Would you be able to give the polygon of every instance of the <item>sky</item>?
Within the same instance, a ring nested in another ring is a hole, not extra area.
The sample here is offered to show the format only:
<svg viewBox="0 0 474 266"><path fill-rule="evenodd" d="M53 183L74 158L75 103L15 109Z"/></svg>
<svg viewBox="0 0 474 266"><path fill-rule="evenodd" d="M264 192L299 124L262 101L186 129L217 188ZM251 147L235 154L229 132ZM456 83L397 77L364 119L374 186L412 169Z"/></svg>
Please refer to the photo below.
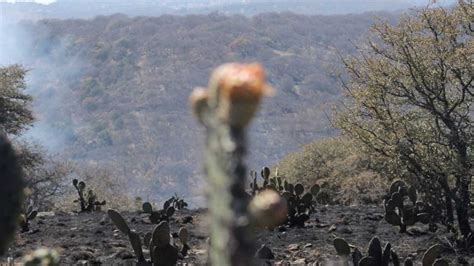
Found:
<svg viewBox="0 0 474 266"><path fill-rule="evenodd" d="M21 1L15 0L0 0L0 2L7 2L11 3L18 2L34 2L42 4L49 4L55 2L55 0L19 0Z"/></svg>
<svg viewBox="0 0 474 266"><path fill-rule="evenodd" d="M17 2L34 2L44 4L49 4L57 1L55 0L0 0L0 2L8 2L12 3ZM412 2L419 4L424 4L430 2L435 2L444 4L448 4L453 3L457 0L413 0ZM380 2L387 2L388 5L393 0L380 0ZM316 1L318 0L314 0Z"/></svg>

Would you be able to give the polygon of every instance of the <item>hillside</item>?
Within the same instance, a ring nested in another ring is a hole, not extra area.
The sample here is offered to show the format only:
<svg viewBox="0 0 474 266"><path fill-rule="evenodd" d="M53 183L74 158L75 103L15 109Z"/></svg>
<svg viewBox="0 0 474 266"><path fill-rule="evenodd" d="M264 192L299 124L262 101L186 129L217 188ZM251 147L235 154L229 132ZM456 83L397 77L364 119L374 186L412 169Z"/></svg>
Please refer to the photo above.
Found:
<svg viewBox="0 0 474 266"><path fill-rule="evenodd" d="M149 0L143 0L130 2L118 0L103 0L99 1L89 0L58 0L48 5L20 1L16 4L0 2L0 11L4 20L38 19L51 18L61 19L80 18L93 18L99 15L111 15L117 13L121 13L131 16L157 16L165 14L179 15L204 14L215 12L226 14L237 14L251 16L267 12L291 12L310 15L332 15L367 12L372 11L386 11L391 12L405 10L409 8L424 6L432 1L426 0L333 0L208 0L163 0L159 1ZM436 4L445 5L453 4L455 0L439 0Z"/></svg>
<svg viewBox="0 0 474 266"><path fill-rule="evenodd" d="M134 195L151 196L156 199L176 191L188 195L201 185L200 168L203 134L191 115L187 103L188 94L196 86L205 86L211 68L228 61L259 61L267 68L269 81L279 90L277 96L266 100L258 117L251 128L249 166L255 169L276 162L286 154L313 140L334 134L324 112L341 94L334 71L339 65L338 49L342 54L354 52L353 44L364 38L376 15L394 20L394 16L386 13L336 16L307 16L288 13L268 13L249 18L242 16L205 15L145 17L128 17L124 15L100 16L90 20L43 20L36 22L23 22L15 35L9 35L4 44L11 52L7 59L24 64L30 71L28 81L30 91L36 99L37 124L29 134L44 143L51 151L63 154L64 158L87 161L110 166L116 174L129 178L132 189L142 181L152 178L155 182L144 191L133 191Z"/></svg>

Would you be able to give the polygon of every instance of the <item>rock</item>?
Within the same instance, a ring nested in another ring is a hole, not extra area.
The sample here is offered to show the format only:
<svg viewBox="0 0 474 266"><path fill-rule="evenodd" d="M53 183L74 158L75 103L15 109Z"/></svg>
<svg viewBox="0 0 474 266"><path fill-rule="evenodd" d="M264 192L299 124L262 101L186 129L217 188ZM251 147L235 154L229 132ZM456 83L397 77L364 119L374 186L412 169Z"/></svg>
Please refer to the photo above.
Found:
<svg viewBox="0 0 474 266"><path fill-rule="evenodd" d="M299 250L299 245L297 244L292 244L288 245L288 250L290 251L294 251Z"/></svg>
<svg viewBox="0 0 474 266"><path fill-rule="evenodd" d="M306 265L306 259L304 258L300 258L302 259L298 259L296 260L291 262L291 265Z"/></svg>
<svg viewBox="0 0 474 266"><path fill-rule="evenodd" d="M310 243L309 243L305 245L304 248L311 248L313 245Z"/></svg>
<svg viewBox="0 0 474 266"><path fill-rule="evenodd" d="M383 215L377 214L370 214L368 215L364 218L365 220L378 221L382 220L384 218Z"/></svg>
<svg viewBox="0 0 474 266"><path fill-rule="evenodd" d="M53 217L55 216L55 212L49 211L51 212L38 212L37 217L37 218L44 217Z"/></svg>
<svg viewBox="0 0 474 266"><path fill-rule="evenodd" d="M256 253L256 257L260 259L271 260L275 258L273 253L271 249L267 246L266 245L262 245L258 250Z"/></svg>
<svg viewBox="0 0 474 266"><path fill-rule="evenodd" d="M118 258L123 260L127 259L131 259L135 257L128 249L124 248L120 248L111 256L114 258Z"/></svg>
<svg viewBox="0 0 474 266"><path fill-rule="evenodd" d="M101 226L102 224L102 226L107 224L107 219L105 216L104 219L103 217L99 223Z"/></svg>
<svg viewBox="0 0 474 266"><path fill-rule="evenodd" d="M353 232L350 228L346 227L344 227L340 229L340 232L344 234L352 234Z"/></svg>
<svg viewBox="0 0 474 266"><path fill-rule="evenodd" d="M92 252L84 250L76 250L78 251L74 251L71 256L72 259L77 262L78 261L94 259L95 257L95 256Z"/></svg>
<svg viewBox="0 0 474 266"><path fill-rule="evenodd" d="M187 217L183 217L181 221L183 224L192 223L193 219L193 217L191 216L185 216Z"/></svg>
<svg viewBox="0 0 474 266"><path fill-rule="evenodd" d="M338 228L334 225L331 225L328 230L328 232L332 232L336 230Z"/></svg>
<svg viewBox="0 0 474 266"><path fill-rule="evenodd" d="M279 226L278 229L279 232L286 232L287 230L288 229L284 226Z"/></svg>
<svg viewBox="0 0 474 266"><path fill-rule="evenodd" d="M413 236L420 236L428 234L428 233L420 228L415 226L416 227L411 227L407 229L407 233Z"/></svg>

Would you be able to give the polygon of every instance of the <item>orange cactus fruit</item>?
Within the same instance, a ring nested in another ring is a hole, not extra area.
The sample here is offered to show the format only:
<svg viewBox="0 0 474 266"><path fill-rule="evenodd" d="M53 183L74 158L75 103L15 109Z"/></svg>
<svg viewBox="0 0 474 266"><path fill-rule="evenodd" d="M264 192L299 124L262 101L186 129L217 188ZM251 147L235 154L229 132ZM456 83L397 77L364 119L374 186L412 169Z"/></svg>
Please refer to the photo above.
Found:
<svg viewBox="0 0 474 266"><path fill-rule="evenodd" d="M245 127L253 117L258 107L260 101L263 96L273 95L274 91L267 83L263 67L257 63L247 64L229 63L220 66L215 70L211 76L209 87L210 89L209 96L212 102L214 100L217 106L218 117L231 125L235 127Z"/></svg>

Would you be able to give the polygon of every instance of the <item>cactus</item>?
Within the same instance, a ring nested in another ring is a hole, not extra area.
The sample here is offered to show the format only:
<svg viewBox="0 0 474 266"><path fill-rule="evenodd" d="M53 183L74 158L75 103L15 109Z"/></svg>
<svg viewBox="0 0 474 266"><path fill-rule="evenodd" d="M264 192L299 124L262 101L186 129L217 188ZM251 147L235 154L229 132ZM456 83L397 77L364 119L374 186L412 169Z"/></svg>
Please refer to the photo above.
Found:
<svg viewBox="0 0 474 266"><path fill-rule="evenodd" d="M304 223L308 220L313 209L313 195L310 193L304 193L304 187L299 183L295 185L288 184L288 189L281 195L288 201L288 216L287 223L289 226L293 226L304 227Z"/></svg>
<svg viewBox="0 0 474 266"><path fill-rule="evenodd" d="M38 213L36 210L34 210L32 206L29 206L27 212L20 215L19 220L19 224L21 228L21 232L28 232L30 231L29 227L30 223L31 220L35 219Z"/></svg>
<svg viewBox="0 0 474 266"><path fill-rule="evenodd" d="M60 265L60 258L59 253L55 250L43 248L40 248L28 255L23 258L23 265L28 266L44 265L45 266L56 266Z"/></svg>
<svg viewBox="0 0 474 266"><path fill-rule="evenodd" d="M73 202L79 202L81 211L82 212L101 211L101 206L105 205L107 201L98 201L97 198L96 194L90 188L86 193L86 185L84 181L80 181L80 183L77 179L73 179L73 185L75 188L78 194L79 198Z"/></svg>
<svg viewBox="0 0 474 266"><path fill-rule="evenodd" d="M4 254L13 238L15 230L18 224L18 220L17 219L21 212L23 200L23 194L24 184L23 175L19 161L19 160L11 144L5 136L0 136L0 218L0 227L2 231L0 235L0 256Z"/></svg>
<svg viewBox="0 0 474 266"><path fill-rule="evenodd" d="M175 195L171 197L171 198L166 201L170 203L168 204L177 210L180 210L187 207L188 205L188 203L183 200L185 199L181 199L175 192Z"/></svg>
<svg viewBox="0 0 474 266"><path fill-rule="evenodd" d="M274 177L270 177L271 173L269 167L264 167L261 171L261 175L263 182L261 186L258 185L256 173L255 171L251 171L251 177L254 180L250 182L251 193L253 196L257 195L263 191L272 190L277 191L287 202L287 219L283 221L284 223L291 227L295 226L304 227L305 223L310 217L311 213L315 211L316 201L316 197L319 191L319 185L314 185L308 193L304 193L305 189L303 185L298 183L294 184L278 175L277 170Z"/></svg>
<svg viewBox="0 0 474 266"><path fill-rule="evenodd" d="M171 243L171 237L169 225L165 220L156 225L152 233L145 234L144 241L144 245L149 248L150 260L145 259L140 236L134 230L130 229L123 217L116 210L111 209L107 212L109 217L118 229L120 231L128 236L137 259L137 265L148 266L154 265L167 266L176 265L179 257L179 251L177 247ZM182 256L184 257L190 248L187 243L188 243L189 234L186 228L181 228L178 233L180 239L183 245L181 252Z"/></svg>
<svg viewBox="0 0 474 266"><path fill-rule="evenodd" d="M389 266L391 264L395 266L400 266L400 261L398 256L391 248L391 244L387 243L383 249L380 241L375 235L368 244L367 256L363 256L361 252L356 248L352 251L350 246L343 238L334 238L333 244L338 255L351 261L349 264L356 266L369 266L373 265L382 266ZM441 250L441 245L432 245L424 254L422 260L422 266L440 266L449 265L448 261L439 257ZM404 263L405 266L413 266L414 264L411 259L407 258Z"/></svg>
<svg viewBox="0 0 474 266"><path fill-rule="evenodd" d="M372 265L383 266L388 266L391 260L394 266L399 266L399 261L398 256L391 248L391 244L387 243L383 249L380 241L377 237L373 237L369 243L367 251L367 256L363 256L361 252L356 247L352 252L350 246L344 239L340 238L334 239L333 244L335 248L338 255L351 261L354 266L368 266Z"/></svg>
<svg viewBox="0 0 474 266"><path fill-rule="evenodd" d="M142 206L142 208L143 212L149 214L150 223L157 224L163 221L168 221L172 217L175 212L175 207L171 206L172 202L170 199L163 204L163 209L157 211L153 210L153 208L152 204L148 202L144 202Z"/></svg>
<svg viewBox="0 0 474 266"><path fill-rule="evenodd" d="M387 195L384 201L385 215L385 220L389 223L400 227L400 233L405 233L408 226L414 225L417 222L421 222L425 224L431 223L431 207L427 204L418 200L417 191L413 186L408 187L402 180L398 180L393 182L390 188L389 195Z"/></svg>
<svg viewBox="0 0 474 266"><path fill-rule="evenodd" d="M192 108L197 120L206 127L207 137L207 147L205 163L206 174L209 185L209 192L208 204L211 218L210 263L214 265L224 266L231 265L251 265L255 251L255 245L250 230L250 218L247 212L249 197L245 190L246 168L242 160L247 150L246 143L246 128L258 108L261 97L271 90L265 80L263 68L258 64L240 64L232 63L220 66L212 74L207 89L199 88L195 89L190 97Z"/></svg>
<svg viewBox="0 0 474 266"><path fill-rule="evenodd" d="M187 229L184 227L183 227L179 229L178 234L179 239L182 244L181 254L184 258L186 255L190 248L188 244L189 237L189 233Z"/></svg>
<svg viewBox="0 0 474 266"><path fill-rule="evenodd" d="M442 250L442 246L437 244L436 244L432 246L424 253L422 260L422 266L447 266L449 265L449 261L443 258L439 258L440 255Z"/></svg>

